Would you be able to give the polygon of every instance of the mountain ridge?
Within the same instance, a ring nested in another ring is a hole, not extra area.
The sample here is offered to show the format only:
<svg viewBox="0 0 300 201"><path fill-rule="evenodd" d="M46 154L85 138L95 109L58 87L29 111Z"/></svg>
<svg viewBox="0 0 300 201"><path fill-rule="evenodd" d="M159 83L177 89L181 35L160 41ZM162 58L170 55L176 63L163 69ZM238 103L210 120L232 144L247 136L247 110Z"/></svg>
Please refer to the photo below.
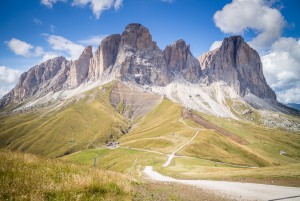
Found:
<svg viewBox="0 0 300 201"><path fill-rule="evenodd" d="M75 97L85 96L84 93L94 88L115 80L121 81L128 89L121 87L117 90L117 102L113 104L118 112L133 120L135 111L147 104L144 100L136 97L140 92L155 93L162 97L165 97L190 109L219 117L250 121L254 120L270 127L282 127L294 130L300 130L300 126L289 115L300 116L300 112L287 107L277 102L275 93L268 85L264 77L259 54L249 46L241 36L233 36L225 38L221 46L217 49L204 54L197 59L191 54L190 47L184 40L180 39L162 49L154 42L148 29L140 24L133 23L126 26L124 31L120 34L113 34L103 39L94 54L91 46L87 46L76 61L68 61L63 57L54 58L35 66L28 71L22 74L16 87L0 100L0 108L4 109L6 113L24 112L47 107L52 104L56 104L56 108L61 108ZM129 88L132 95L135 90L137 92L126 102L125 93ZM279 119L276 113L284 114ZM257 118L263 115L267 118Z"/></svg>

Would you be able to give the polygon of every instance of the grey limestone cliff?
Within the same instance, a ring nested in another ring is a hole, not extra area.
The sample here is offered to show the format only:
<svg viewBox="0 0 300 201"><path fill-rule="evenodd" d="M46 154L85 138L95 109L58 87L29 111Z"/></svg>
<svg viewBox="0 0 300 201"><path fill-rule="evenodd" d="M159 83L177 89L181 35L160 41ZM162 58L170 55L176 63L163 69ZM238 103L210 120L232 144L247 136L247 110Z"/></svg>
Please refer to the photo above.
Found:
<svg viewBox="0 0 300 201"><path fill-rule="evenodd" d="M236 36L225 38L220 48L202 55L198 61L192 54L189 47L184 40L179 40L168 46L162 51L152 39L152 37L148 29L140 24L133 23L126 26L123 34L114 34L103 39L93 56L91 45L86 47L80 57L74 61L68 61L63 57L54 58L35 66L21 75L18 83L14 89L12 90L0 100L0 109L11 103L20 103L28 98L35 96L42 96L50 92L54 92L77 87L85 82L101 80L104 73L109 74L114 73L115 78L125 81L133 82L142 85L149 85L164 86L170 83L179 76L190 82L206 82L208 85L214 82L222 81L234 88L240 96L244 96L249 92L261 98L267 98L276 100L276 95L268 85L264 77L262 66L258 53L250 47L240 36Z"/></svg>
<svg viewBox="0 0 300 201"><path fill-rule="evenodd" d="M56 57L33 67L26 72L21 75L19 81L14 89L13 89L0 100L0 108L4 107L10 103L19 103L25 100L30 97L34 96L43 95L51 91L56 92L63 89L67 87L66 82L69 74L69 70L72 62L66 60L64 57Z"/></svg>
<svg viewBox="0 0 300 201"><path fill-rule="evenodd" d="M213 51L207 53L203 55L199 58L200 64L203 70L204 78L208 84L219 81L223 81L234 88L240 96L244 96L250 92L255 95L261 98L265 98L272 99L276 100L275 92L271 89L267 83L263 74L263 69L259 54L254 50L246 43L242 37L238 36L233 36L228 38L225 38L221 46L217 49Z"/></svg>

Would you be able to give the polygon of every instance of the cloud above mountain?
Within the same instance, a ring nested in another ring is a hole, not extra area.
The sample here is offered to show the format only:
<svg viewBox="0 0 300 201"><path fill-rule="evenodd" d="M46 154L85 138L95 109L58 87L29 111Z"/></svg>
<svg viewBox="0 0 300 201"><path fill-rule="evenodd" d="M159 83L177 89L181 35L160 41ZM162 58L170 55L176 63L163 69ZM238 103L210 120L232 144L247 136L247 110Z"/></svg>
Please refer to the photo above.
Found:
<svg viewBox="0 0 300 201"><path fill-rule="evenodd" d="M300 103L300 83L299 79L300 75L300 42L298 38L282 37L282 31L287 23L284 18L279 9L272 7L275 1L253 0L233 0L232 2L226 5L220 10L215 13L213 17L216 26L224 33L237 34L244 35L248 32L252 32L254 36L249 42L248 40L249 45L258 51L261 56L264 70L264 74L268 83L276 93L279 101L285 103L293 102L296 103ZM210 50L217 48L220 43L219 41L215 41L211 46Z"/></svg>
<svg viewBox="0 0 300 201"><path fill-rule="evenodd" d="M256 49L263 49L269 45L281 35L282 30L286 23L284 18L278 9L272 8L270 4L263 0L233 0L232 2L224 6L221 11L217 11L214 15L214 21L216 25L221 31L225 33L236 34L243 34L243 33L251 30L255 32L256 36L250 42L251 46L252 46Z"/></svg>
<svg viewBox="0 0 300 201"><path fill-rule="evenodd" d="M13 51L16 55L25 56L23 57L39 56L43 54L43 48L38 46L36 47L34 47L30 44L24 41L18 40L20 39L13 38L10 40L5 42L11 51Z"/></svg>
<svg viewBox="0 0 300 201"><path fill-rule="evenodd" d="M98 19L99 19L103 11L113 8L116 10L118 10L122 5L123 0L73 0L72 5L73 6L86 6L88 4L97 20Z"/></svg>
<svg viewBox="0 0 300 201"><path fill-rule="evenodd" d="M35 46L27 42L14 38L10 40L5 42L8 47L11 51L17 55L25 57L40 57L42 62L55 57L60 56L65 56L69 60L77 60L80 55L84 49L84 45L91 45L98 46L105 35L93 36L86 39L81 40L77 43L70 40L62 36L47 34L42 34L49 45L50 49L46 52L41 46Z"/></svg>
<svg viewBox="0 0 300 201"><path fill-rule="evenodd" d="M299 102L300 98L300 44L300 39L282 37L275 42L272 46L269 54L262 56L262 61L266 78L271 87L277 92L278 100L284 103Z"/></svg>
<svg viewBox="0 0 300 201"><path fill-rule="evenodd" d="M71 41L61 36L54 35L44 34L48 43L50 44L51 48L59 54L66 55L67 57L67 59L74 60L78 59L80 55L84 49L84 46Z"/></svg>
<svg viewBox="0 0 300 201"><path fill-rule="evenodd" d="M89 6L93 13L97 20L98 19L99 19L101 15L105 10L109 10L112 9L117 10L122 6L123 0L73 0L71 4L73 6L78 7L82 7ZM67 2L67 0L41 0L41 4L49 8L52 8L55 3L60 2Z"/></svg>
<svg viewBox="0 0 300 201"><path fill-rule="evenodd" d="M41 4L47 7L51 8L54 6L52 5L58 2L65 2L68 0L41 0Z"/></svg>
<svg viewBox="0 0 300 201"><path fill-rule="evenodd" d="M10 68L4 66L0 66L0 97L1 97L7 93L14 87L17 82L22 71Z"/></svg>

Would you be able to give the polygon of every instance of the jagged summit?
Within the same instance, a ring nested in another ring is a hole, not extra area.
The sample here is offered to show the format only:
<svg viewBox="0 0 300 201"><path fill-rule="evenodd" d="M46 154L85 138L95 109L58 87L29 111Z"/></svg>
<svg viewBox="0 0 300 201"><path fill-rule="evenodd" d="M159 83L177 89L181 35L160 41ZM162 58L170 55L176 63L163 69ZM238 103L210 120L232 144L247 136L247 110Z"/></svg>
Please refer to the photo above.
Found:
<svg viewBox="0 0 300 201"><path fill-rule="evenodd" d="M234 88L235 88L239 95L244 96L250 92L255 95L261 98L267 98L276 100L275 92L271 89L267 83L263 74L263 70L261 61L259 56L257 52L250 47L244 40L241 36L230 36L232 37L225 38L221 46L217 49L204 54L199 58L200 64L202 68L205 80L209 84L218 81L223 81Z"/></svg>
<svg viewBox="0 0 300 201"><path fill-rule="evenodd" d="M68 83L70 87L76 87L82 83L86 78L87 77L89 68L90 60L93 56L92 50L92 46L87 46L82 53L78 59L72 63L72 65L70 69L70 74L68 78Z"/></svg>
<svg viewBox="0 0 300 201"><path fill-rule="evenodd" d="M152 41L152 37L148 29L140 24L136 23L131 23L126 26L124 31L122 34L121 42L121 46L127 45L133 48L139 49L148 48L153 50L154 49L158 49L158 47L155 42Z"/></svg>
<svg viewBox="0 0 300 201"><path fill-rule="evenodd" d="M43 96L48 93L62 91L76 88L85 83L95 82L103 79L104 76L109 76L126 82L130 82L139 85L160 86L164 87L179 78L185 79L187 83L205 83L209 85L213 83L222 81L233 88L242 97L249 93L249 92L261 98L276 99L276 95L267 84L263 74L260 58L256 51L249 47L242 37L236 36L225 38L220 48L202 55L198 61L192 54L190 50L190 46L182 39L176 41L162 50L157 45L153 39L148 29L142 25L137 23L133 23L126 26L122 34L114 34L104 38L93 56L91 45L86 47L78 59L74 61L68 61L63 57L54 58L35 66L28 71L22 74L19 82L13 90L3 97L0 101L0 109L11 103L21 103L29 98L33 99Z"/></svg>
<svg viewBox="0 0 300 201"><path fill-rule="evenodd" d="M184 40L180 39L171 45L167 46L163 51L165 59L167 63L168 70L176 74L181 73L185 79L194 82L199 80L201 75L201 68L199 63L195 57L194 58L192 54L190 51L190 46L186 44Z"/></svg>

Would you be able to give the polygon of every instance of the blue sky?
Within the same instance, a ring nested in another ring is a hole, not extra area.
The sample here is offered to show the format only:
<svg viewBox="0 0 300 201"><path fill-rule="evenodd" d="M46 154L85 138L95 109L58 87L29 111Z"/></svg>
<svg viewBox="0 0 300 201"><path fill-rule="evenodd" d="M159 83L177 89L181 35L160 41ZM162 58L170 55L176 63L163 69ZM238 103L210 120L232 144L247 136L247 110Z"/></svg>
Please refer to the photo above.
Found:
<svg viewBox="0 0 300 201"><path fill-rule="evenodd" d="M215 0L211 1L193 0L0 0L0 97L15 85L18 75L38 63L52 57L62 55L70 59L76 59L85 45L92 45L96 48L103 37L115 33L121 33L128 23L137 22L142 24L148 28L161 49L179 39L183 39L191 46L191 50L195 57L199 57L203 53L209 51L213 43L218 47L222 39L227 36L238 34L242 35L248 43L260 53L264 66L266 78L270 85L276 92L280 101L285 103L290 102L300 103L300 53L300 44L299 40L300 30L300 19L297 12L300 7L300 1L294 0L273 0L269 1L261 0Z"/></svg>

